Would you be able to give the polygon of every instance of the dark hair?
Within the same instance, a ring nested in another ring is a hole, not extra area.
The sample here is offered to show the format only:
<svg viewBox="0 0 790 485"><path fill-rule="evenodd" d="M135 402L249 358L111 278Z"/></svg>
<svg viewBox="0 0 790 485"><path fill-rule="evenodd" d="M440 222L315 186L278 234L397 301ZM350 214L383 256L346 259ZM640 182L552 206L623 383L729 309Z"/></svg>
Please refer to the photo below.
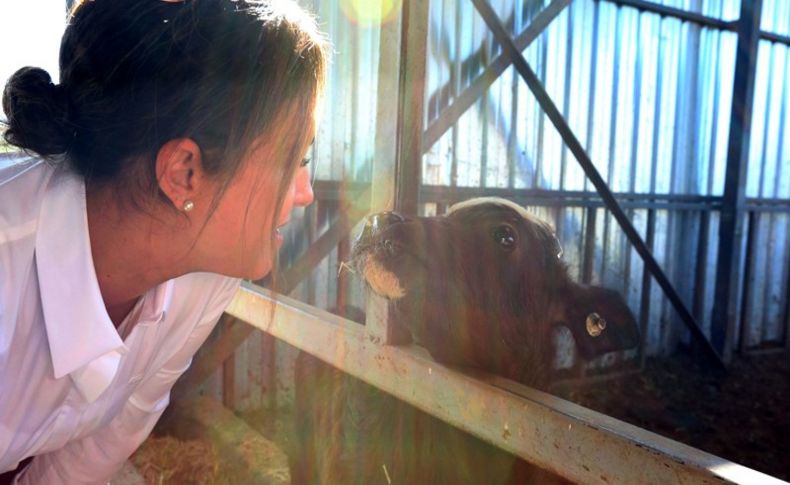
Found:
<svg viewBox="0 0 790 485"><path fill-rule="evenodd" d="M252 141L287 111L296 113L295 129L305 131L324 83L327 60L325 42L311 17L293 3L281 1L227 0L82 0L75 5L61 43L60 58L61 83L55 86L46 72L39 68L23 67L9 79L2 97L7 119L4 137L8 143L44 156L64 154L73 169L92 182L123 181L137 180L157 191L154 162L161 145L174 138L192 138L201 147L204 169L211 175L223 176L227 185ZM283 180L277 204L279 208L301 154L296 152L313 133L301 133L293 147L284 147L283 159L294 160L294 164L274 169Z"/></svg>

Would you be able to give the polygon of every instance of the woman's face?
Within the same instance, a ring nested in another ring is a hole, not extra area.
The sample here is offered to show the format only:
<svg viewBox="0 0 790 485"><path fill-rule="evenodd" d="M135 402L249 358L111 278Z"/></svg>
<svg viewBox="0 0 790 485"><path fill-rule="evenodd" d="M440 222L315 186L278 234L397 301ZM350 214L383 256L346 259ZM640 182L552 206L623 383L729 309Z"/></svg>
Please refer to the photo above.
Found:
<svg viewBox="0 0 790 485"><path fill-rule="evenodd" d="M201 259L209 264L205 270L232 276L259 280L271 271L276 252L283 242L279 229L290 221L291 213L294 207L305 207L314 200L309 167L299 167L288 187L282 207L278 214L274 214L277 196L281 183L271 166L275 163L300 164L303 159L282 161L282 146L291 146L297 136L292 128L299 125L290 120L286 120L291 122L277 123L284 128L261 139L248 154L223 194L215 211L211 214L201 237L201 244L194 249L202 252ZM308 145L299 147L299 153L305 155ZM277 229L272 239L271 229L275 221Z"/></svg>

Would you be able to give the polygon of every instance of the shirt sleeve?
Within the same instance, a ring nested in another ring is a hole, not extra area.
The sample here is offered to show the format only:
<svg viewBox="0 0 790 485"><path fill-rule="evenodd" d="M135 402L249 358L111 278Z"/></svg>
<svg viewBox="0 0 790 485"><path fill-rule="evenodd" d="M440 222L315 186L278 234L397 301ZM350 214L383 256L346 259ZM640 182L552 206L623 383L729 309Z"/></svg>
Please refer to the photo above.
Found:
<svg viewBox="0 0 790 485"><path fill-rule="evenodd" d="M106 426L81 440L70 442L61 449L35 457L18 480L18 484L82 484L107 483L120 469L124 463L148 436L169 402L170 391L175 382L188 368L195 353L211 332L219 318L239 287L239 280L231 280L224 284L183 346L155 373L140 384L115 418Z"/></svg>

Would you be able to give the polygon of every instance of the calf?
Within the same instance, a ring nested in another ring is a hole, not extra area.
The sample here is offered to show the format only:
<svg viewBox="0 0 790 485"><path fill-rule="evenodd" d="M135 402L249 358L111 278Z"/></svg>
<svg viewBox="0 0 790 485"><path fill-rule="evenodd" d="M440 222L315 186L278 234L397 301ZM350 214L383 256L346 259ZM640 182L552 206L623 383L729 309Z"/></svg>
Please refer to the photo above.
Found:
<svg viewBox="0 0 790 485"><path fill-rule="evenodd" d="M620 296L611 290L573 283L561 258L561 247L549 226L509 200L482 197L454 205L445 216L408 218L390 212L371 216L354 248L351 265L373 291L391 300L392 320L404 342L412 340L426 348L438 363L480 369L543 390L553 380L555 351L552 336L558 326L569 328L581 359L588 360L605 353L637 346L639 341L636 321ZM294 483L527 483L544 483L550 478L546 473L354 379L303 353L298 357L296 369L296 446L290 463Z"/></svg>

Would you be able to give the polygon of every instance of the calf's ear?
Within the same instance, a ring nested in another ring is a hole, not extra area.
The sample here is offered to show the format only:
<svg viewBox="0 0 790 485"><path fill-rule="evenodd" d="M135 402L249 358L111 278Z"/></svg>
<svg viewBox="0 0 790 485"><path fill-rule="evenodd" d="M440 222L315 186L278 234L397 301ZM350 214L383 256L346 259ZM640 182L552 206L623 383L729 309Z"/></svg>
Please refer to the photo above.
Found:
<svg viewBox="0 0 790 485"><path fill-rule="evenodd" d="M640 342L638 325L632 313L618 292L602 287L582 285L572 283L569 289L563 296L561 317L558 324L565 326L571 331L578 351L583 359L590 360L605 353L637 347Z"/></svg>

